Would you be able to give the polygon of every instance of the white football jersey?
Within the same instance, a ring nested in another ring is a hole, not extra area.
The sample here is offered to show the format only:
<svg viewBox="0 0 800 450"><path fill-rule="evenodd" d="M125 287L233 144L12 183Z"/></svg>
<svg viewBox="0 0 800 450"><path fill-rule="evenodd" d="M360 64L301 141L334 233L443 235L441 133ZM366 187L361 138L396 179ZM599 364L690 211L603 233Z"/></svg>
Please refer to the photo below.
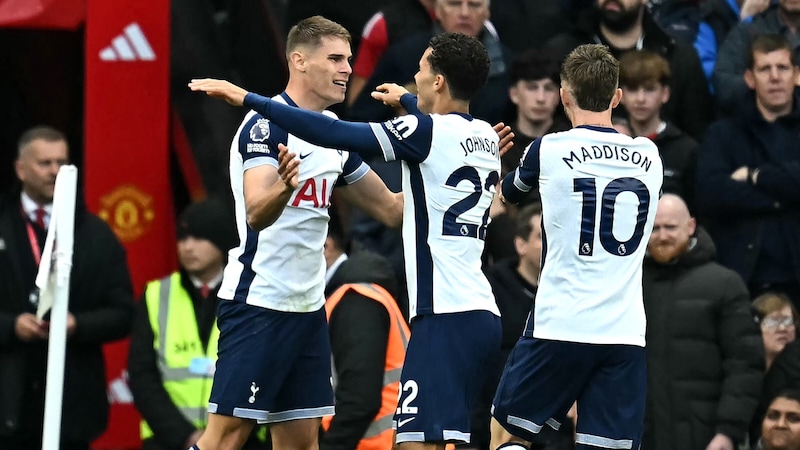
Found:
<svg viewBox="0 0 800 450"><path fill-rule="evenodd" d="M240 245L229 251L228 260L219 294L222 299L235 300L271 309L290 312L309 312L318 310L324 305L325 267L323 248L326 238L331 194L335 184L350 184L362 178L370 170L358 155L315 146L287 133L252 110L245 117L232 142L230 153L230 173ZM301 159L299 170L299 183L279 218L270 226L258 233L247 226L243 187L243 175L246 170L266 164L278 167L278 143L283 143ZM285 93L273 99L295 106ZM334 118L334 113L324 112Z"/></svg>
<svg viewBox="0 0 800 450"><path fill-rule="evenodd" d="M543 255L539 286L534 307L526 325L525 335L543 339L600 344L624 344L644 346L646 322L642 297L642 265L655 217L663 178L662 162L655 143L644 137L632 138L608 128L580 126L568 131L546 135L529 145L520 165L503 184L503 193L510 199L532 189L539 188L542 202Z"/></svg>
<svg viewBox="0 0 800 450"><path fill-rule="evenodd" d="M499 180L500 163L498 136L488 123L463 114L452 113L445 115L406 115L378 124L370 124L387 161L401 160L403 164L402 190L404 195L404 215L402 231L409 300L409 315L439 314L478 310L487 310L499 316L490 284L481 270L481 258L489 215L489 208Z"/></svg>

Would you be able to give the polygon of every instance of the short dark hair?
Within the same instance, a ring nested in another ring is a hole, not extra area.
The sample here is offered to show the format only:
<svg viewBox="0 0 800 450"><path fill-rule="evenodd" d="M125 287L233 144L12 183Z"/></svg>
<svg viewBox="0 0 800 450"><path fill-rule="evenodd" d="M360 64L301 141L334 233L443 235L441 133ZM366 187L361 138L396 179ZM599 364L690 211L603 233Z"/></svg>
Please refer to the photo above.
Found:
<svg viewBox="0 0 800 450"><path fill-rule="evenodd" d="M457 100L470 101L485 83L488 77L490 62L486 49L478 39L459 33L442 33L432 38L429 43L431 50L428 59L432 72L443 75L448 84L451 96Z"/></svg>
<svg viewBox="0 0 800 450"><path fill-rule="evenodd" d="M607 46L599 44L585 44L577 47L567 56L562 66L561 77L562 81L568 83L570 91L580 109L595 112L600 112L608 109L618 87L619 79L619 62L611 53Z"/></svg>
<svg viewBox="0 0 800 450"><path fill-rule="evenodd" d="M517 214L515 232L515 236L527 240L532 230L532 227L530 223L532 217L538 215L542 215L542 206L540 202L536 201L525 206L520 209Z"/></svg>
<svg viewBox="0 0 800 450"><path fill-rule="evenodd" d="M781 34L765 34L757 36L752 42L747 57L747 69L754 69L756 52L765 54L781 50L786 50L790 53L791 62L794 66L798 65L797 56L791 43L785 35Z"/></svg>
<svg viewBox="0 0 800 450"><path fill-rule="evenodd" d="M668 86L670 81L671 73L668 61L659 54L646 50L638 50L634 51L630 51L622 55L619 60L620 64L619 84L627 88L636 89L642 86L647 86L657 82L663 86Z"/></svg>
<svg viewBox="0 0 800 450"><path fill-rule="evenodd" d="M512 85L521 80L530 81L549 79L557 85L560 84L560 66L558 57L551 50L545 49L528 49L515 57L511 65L510 72L510 82Z"/></svg>
<svg viewBox="0 0 800 450"><path fill-rule="evenodd" d="M788 388L780 391L777 395L770 400L770 405L778 398L783 398L794 401L800 404L800 390L792 388Z"/></svg>
<svg viewBox="0 0 800 450"><path fill-rule="evenodd" d="M287 37L286 46L286 57L288 61L291 54L298 46L307 45L318 47L321 43L323 37L334 37L341 38L349 43L353 42L351 36L347 29L338 23L318 15L301 20L295 25L291 27Z"/></svg>
<svg viewBox="0 0 800 450"><path fill-rule="evenodd" d="M53 127L45 125L37 125L25 131L19 138L17 147L18 153L18 157L22 155L23 150L35 140L43 140L47 142L67 142L66 136L59 130Z"/></svg>

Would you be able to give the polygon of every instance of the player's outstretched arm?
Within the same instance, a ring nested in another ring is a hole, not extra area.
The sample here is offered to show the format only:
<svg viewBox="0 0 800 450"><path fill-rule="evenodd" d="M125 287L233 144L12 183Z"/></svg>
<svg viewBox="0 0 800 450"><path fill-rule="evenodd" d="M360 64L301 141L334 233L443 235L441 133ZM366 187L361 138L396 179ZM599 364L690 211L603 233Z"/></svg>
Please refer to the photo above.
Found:
<svg viewBox="0 0 800 450"><path fill-rule="evenodd" d="M289 106L281 103L273 102L268 98L251 93L227 81L214 79L194 79L189 84L190 90L203 92L212 97L224 100L228 103L235 106L247 106L273 122L291 134L319 146L339 148L366 154L382 154L381 148L370 128L370 124L343 121L334 119L319 113Z"/></svg>
<svg viewBox="0 0 800 450"><path fill-rule="evenodd" d="M290 152L285 145L279 143L279 166L276 171L275 166L267 165L258 166L244 171L244 195L248 226L255 231L261 231L274 223L282 213L291 196L292 192L297 188L300 160L295 158L295 154Z"/></svg>
<svg viewBox="0 0 800 450"><path fill-rule="evenodd" d="M228 103L234 106L242 106L247 91L246 90L227 81L215 79L192 79L188 86L193 91L201 91L212 97L224 100Z"/></svg>

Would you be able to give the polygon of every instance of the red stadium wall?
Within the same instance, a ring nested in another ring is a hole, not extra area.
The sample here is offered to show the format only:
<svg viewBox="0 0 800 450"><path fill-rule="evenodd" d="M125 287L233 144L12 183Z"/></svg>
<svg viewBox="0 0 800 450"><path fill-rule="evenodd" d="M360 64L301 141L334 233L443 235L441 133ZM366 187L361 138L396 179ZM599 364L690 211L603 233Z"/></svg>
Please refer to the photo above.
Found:
<svg viewBox="0 0 800 450"><path fill-rule="evenodd" d="M174 221L169 172L169 117L170 6L168 0L152 0L145 2L138 0L87 0L86 7L85 155L84 160L87 205L108 222L125 245L136 295L140 296L145 282L168 274L176 267ZM139 417L133 405L126 381L127 341L106 346L107 367L111 413L108 431L92 446L97 449L139 448Z"/></svg>
<svg viewBox="0 0 800 450"><path fill-rule="evenodd" d="M169 166L169 136L170 4L169 0L0 0L0 28L77 30L85 24L85 101L83 167L86 200L89 208L109 223L126 248L136 296L140 296L146 281L163 276L176 268L173 202ZM121 450L140 448L139 417L134 407L126 381L127 341L106 346L108 389L111 411L108 431L92 445L94 449Z"/></svg>

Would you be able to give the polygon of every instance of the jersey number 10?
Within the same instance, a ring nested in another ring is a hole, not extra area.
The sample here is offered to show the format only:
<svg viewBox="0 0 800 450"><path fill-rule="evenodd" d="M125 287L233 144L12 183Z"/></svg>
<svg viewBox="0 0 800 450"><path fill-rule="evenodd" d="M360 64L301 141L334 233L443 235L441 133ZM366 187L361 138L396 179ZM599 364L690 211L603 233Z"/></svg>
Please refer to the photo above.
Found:
<svg viewBox="0 0 800 450"><path fill-rule="evenodd" d="M633 254L640 244L643 237L650 201L650 193L642 181L634 178L627 177L612 180L603 191L600 203L601 208L599 230L599 239L602 246L609 254L620 256L627 256ZM596 227L597 195L596 183L594 178L576 178L574 182L574 192L581 192L583 196L580 240L578 251L579 256L592 256ZM631 238L624 242L618 241L613 234L613 229L617 196L624 192L632 192L637 196L639 201L635 228Z"/></svg>

